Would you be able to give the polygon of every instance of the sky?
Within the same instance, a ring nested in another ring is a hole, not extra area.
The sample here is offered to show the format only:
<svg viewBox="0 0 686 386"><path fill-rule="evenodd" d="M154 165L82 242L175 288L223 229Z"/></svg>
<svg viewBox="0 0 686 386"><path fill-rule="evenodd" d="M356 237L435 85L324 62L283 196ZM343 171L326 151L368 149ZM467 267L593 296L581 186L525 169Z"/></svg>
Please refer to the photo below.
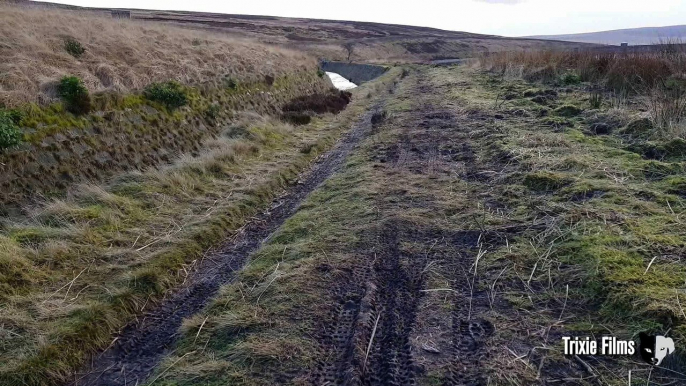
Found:
<svg viewBox="0 0 686 386"><path fill-rule="evenodd" d="M578 33L627 28L652 27L686 24L686 0L436 0L349 0L330 2L319 0L73 0L52 0L59 3L93 7L177 10L313 18L378 22L432 27L450 30L509 36L518 36Z"/></svg>

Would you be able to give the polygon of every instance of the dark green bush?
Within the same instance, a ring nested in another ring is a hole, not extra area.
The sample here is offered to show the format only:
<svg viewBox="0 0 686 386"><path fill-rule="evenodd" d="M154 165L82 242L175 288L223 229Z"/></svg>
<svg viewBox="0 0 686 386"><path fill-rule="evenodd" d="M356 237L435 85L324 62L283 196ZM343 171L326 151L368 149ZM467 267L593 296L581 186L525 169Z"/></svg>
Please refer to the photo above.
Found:
<svg viewBox="0 0 686 386"><path fill-rule="evenodd" d="M238 84L233 78L229 77L225 77L224 79L224 83L225 87L231 90L236 90L238 86Z"/></svg>
<svg viewBox="0 0 686 386"><path fill-rule="evenodd" d="M19 125L21 121L24 117L24 113L22 111L15 109L10 109L5 111L5 112L16 125Z"/></svg>
<svg viewBox="0 0 686 386"><path fill-rule="evenodd" d="M66 38L64 42L64 47L67 52L71 55L76 58L78 58L86 51L85 49L80 42L75 39L70 37L71 38Z"/></svg>
<svg viewBox="0 0 686 386"><path fill-rule="evenodd" d="M221 107L217 104L211 104L207 109L204 114L206 119L212 122L215 122L219 116L221 109Z"/></svg>
<svg viewBox="0 0 686 386"><path fill-rule="evenodd" d="M573 85L580 84L582 80L580 76L578 74L572 73L570 73L572 72L564 74L561 78L561 82L565 85Z"/></svg>
<svg viewBox="0 0 686 386"><path fill-rule="evenodd" d="M144 96L149 100L164 104L166 107L172 110L185 105L188 103L187 93L179 83L174 81L170 81L162 83L154 83L148 86L144 91Z"/></svg>
<svg viewBox="0 0 686 386"><path fill-rule="evenodd" d="M554 110L555 115L562 117L573 117L579 115L582 111L579 107L572 105L562 105Z"/></svg>
<svg viewBox="0 0 686 386"><path fill-rule="evenodd" d="M58 93L65 103L67 110L77 115L88 114L92 108L90 95L80 79L75 76L65 76L60 81L58 88Z"/></svg>
<svg viewBox="0 0 686 386"><path fill-rule="evenodd" d="M317 71L317 75L321 78L322 78L326 75L325 71L323 71L320 67Z"/></svg>
<svg viewBox="0 0 686 386"><path fill-rule="evenodd" d="M10 113L4 111L0 111L0 150L12 147L18 145L22 140L23 135L22 134Z"/></svg>

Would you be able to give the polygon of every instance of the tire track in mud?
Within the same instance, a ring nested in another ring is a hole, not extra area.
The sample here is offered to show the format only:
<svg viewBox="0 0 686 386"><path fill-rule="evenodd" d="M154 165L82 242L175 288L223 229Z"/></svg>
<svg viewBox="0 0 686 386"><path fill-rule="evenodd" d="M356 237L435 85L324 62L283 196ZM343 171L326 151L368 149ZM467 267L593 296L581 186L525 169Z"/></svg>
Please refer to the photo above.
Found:
<svg viewBox="0 0 686 386"><path fill-rule="evenodd" d="M363 368L362 385L411 385L415 383L410 340L410 335L415 321L420 290L423 286L421 274L421 259L401 252L399 246L401 225L390 219L384 224L379 236L380 250L375 259L374 271L378 290L376 313L378 323L374 321L377 327L371 347Z"/></svg>
<svg viewBox="0 0 686 386"><path fill-rule="evenodd" d="M91 365L82 372L75 375L75 380L68 385L74 386L123 386L143 383L177 339L177 332L183 320L201 311L222 285L229 283L244 264L250 254L255 251L290 217L297 211L301 203L309 194L343 166L348 155L372 130L372 117L380 111L378 104L368 110L336 146L322 157L312 168L301 177L300 182L276 200L269 210L259 215L213 255L205 260L188 278L187 284L163 300L161 304L124 329L110 347L92 359ZM341 323L357 319L353 307L344 312L340 315Z"/></svg>
<svg viewBox="0 0 686 386"><path fill-rule="evenodd" d="M429 251L441 239L448 248L432 255L432 259L449 268L452 291L447 295L453 311L446 311L444 352L428 360L440 363L445 373L442 381L444 385L485 385L487 380L481 365L488 354L486 341L495 333L495 326L481 315L490 309L487 292L476 289L478 283L470 282L469 275L481 245L488 247L505 242L506 235L522 231L519 227L472 230L418 229L396 218L391 213L381 214L374 246L364 245L377 253L362 253L356 268L350 268L350 280L339 284L332 292L335 306L328 323L323 325L319 336L323 358L311 380L313 385L414 385L419 375L425 370L415 357L422 348L413 341L426 284L423 276L429 255L410 254L399 247L402 243L417 243ZM459 126L460 122L452 112L438 109L432 104L420 99L418 106L400 125L396 139L391 143L373 145L372 162L380 163L382 168L402 173L433 175L444 173L474 183L485 182L489 178L479 171L479 162L466 129ZM419 78L418 83L427 96L435 92ZM402 195L397 200L407 202Z"/></svg>
<svg viewBox="0 0 686 386"><path fill-rule="evenodd" d="M351 271L351 280L334 289L334 298L338 304L331 316L331 323L324 325L320 340L323 350L329 354L320 364L312 383L318 385L411 385L415 383L410 340L410 336L414 323L422 282L421 270L422 259L402 252L399 247L401 225L387 220L378 232L378 251L366 257L367 264Z"/></svg>

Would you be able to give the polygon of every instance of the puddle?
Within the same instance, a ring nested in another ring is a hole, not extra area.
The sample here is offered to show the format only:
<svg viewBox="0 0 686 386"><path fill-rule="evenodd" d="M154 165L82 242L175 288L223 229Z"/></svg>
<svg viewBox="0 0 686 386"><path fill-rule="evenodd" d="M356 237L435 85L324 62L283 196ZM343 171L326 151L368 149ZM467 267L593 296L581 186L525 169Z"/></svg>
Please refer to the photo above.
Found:
<svg viewBox="0 0 686 386"><path fill-rule="evenodd" d="M326 72L326 73L329 77L333 83L334 87L340 90L347 90L352 89L357 87L357 85L351 82L342 76L336 73L330 72Z"/></svg>

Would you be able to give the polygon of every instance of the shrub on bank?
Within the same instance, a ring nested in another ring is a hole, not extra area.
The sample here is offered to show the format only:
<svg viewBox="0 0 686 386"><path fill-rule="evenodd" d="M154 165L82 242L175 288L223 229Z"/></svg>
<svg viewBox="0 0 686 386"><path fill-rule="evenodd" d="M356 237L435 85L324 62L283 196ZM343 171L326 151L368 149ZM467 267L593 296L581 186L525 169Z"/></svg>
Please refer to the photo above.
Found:
<svg viewBox="0 0 686 386"><path fill-rule="evenodd" d="M0 111L0 150L6 149L17 145L21 143L23 136L15 121L15 120L11 114L5 111Z"/></svg>
<svg viewBox="0 0 686 386"><path fill-rule="evenodd" d="M564 85L576 85L581 83L582 81L581 77L577 74L572 72L564 74L561 78L561 80Z"/></svg>
<svg viewBox="0 0 686 386"><path fill-rule="evenodd" d="M75 76L66 76L61 79L57 89L59 95L65 103L67 110L77 115L88 114L91 110L91 99L87 89L86 89L81 80Z"/></svg>
<svg viewBox="0 0 686 386"><path fill-rule="evenodd" d="M144 91L144 96L149 100L164 104L168 109L172 110L185 105L188 103L187 93L179 83L174 81L170 81L162 83L154 83L148 86Z"/></svg>
<svg viewBox="0 0 686 386"><path fill-rule="evenodd" d="M65 39L64 43L64 47L67 52L74 57L77 58L81 57L86 50L85 49L80 42L75 39L70 37L70 38Z"/></svg>

